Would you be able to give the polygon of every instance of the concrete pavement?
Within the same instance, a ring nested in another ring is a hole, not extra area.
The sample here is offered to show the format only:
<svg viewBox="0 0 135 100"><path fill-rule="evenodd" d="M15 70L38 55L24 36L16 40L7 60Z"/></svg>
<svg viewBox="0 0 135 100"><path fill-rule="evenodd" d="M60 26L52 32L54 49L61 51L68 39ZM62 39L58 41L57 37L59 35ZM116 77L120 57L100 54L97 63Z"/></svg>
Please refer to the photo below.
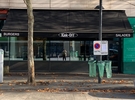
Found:
<svg viewBox="0 0 135 100"><path fill-rule="evenodd" d="M0 100L135 100L135 88L133 83L134 77L135 75L117 74L113 74L113 77L110 79L108 79L104 77L102 80L102 84L99 84L97 81L97 77L95 78L91 78L86 74L59 74L54 73L52 74L40 74L36 75L36 79L37 85L35 86L31 86L26 84L27 79L27 75L23 74L13 75L8 75L4 76L4 80L3 83L0 84Z"/></svg>
<svg viewBox="0 0 135 100"><path fill-rule="evenodd" d="M93 93L89 92L51 92L53 93L49 92L45 92L29 91L23 92L15 91L17 92L13 91L15 92L1 92L0 95L0 100L135 100L135 94L125 93L107 93L97 92L99 93L91 92Z"/></svg>

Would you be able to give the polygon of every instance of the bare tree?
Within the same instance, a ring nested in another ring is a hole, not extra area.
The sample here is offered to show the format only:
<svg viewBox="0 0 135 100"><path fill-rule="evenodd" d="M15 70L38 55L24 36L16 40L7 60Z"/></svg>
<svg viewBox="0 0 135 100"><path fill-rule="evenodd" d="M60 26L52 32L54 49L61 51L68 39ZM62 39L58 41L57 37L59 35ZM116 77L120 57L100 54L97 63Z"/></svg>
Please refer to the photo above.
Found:
<svg viewBox="0 0 135 100"><path fill-rule="evenodd" d="M43 41L43 60L47 61L45 60L47 60L46 53L46 40L48 39L44 38Z"/></svg>
<svg viewBox="0 0 135 100"><path fill-rule="evenodd" d="M34 60L33 55L34 57L33 52L33 34L34 20L33 10L31 0L24 0L25 5L26 3L27 8L28 22L28 54L27 52L28 60L28 81L27 79L28 84L35 84L35 71Z"/></svg>

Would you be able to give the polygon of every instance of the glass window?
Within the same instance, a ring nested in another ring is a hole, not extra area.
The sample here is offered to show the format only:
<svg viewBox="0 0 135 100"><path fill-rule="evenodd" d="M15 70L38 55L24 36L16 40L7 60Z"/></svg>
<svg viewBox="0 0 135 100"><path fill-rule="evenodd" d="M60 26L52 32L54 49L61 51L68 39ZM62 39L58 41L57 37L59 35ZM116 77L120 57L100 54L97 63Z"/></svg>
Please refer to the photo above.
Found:
<svg viewBox="0 0 135 100"><path fill-rule="evenodd" d="M9 40L8 42L9 38L7 37L2 37L1 30L5 21L6 20L0 20L0 49L3 49L4 51L4 60L9 60Z"/></svg>
<svg viewBox="0 0 135 100"><path fill-rule="evenodd" d="M10 38L6 37L0 37L0 49L3 49L4 51L4 60L9 60L9 44L8 39Z"/></svg>
<svg viewBox="0 0 135 100"><path fill-rule="evenodd" d="M80 47L80 41L70 41L70 51L69 49L70 55L70 61L79 61Z"/></svg>
<svg viewBox="0 0 135 100"><path fill-rule="evenodd" d="M73 41L75 40L67 41L63 41L55 40L51 41L41 38L34 38L33 46L34 52L34 60L41 61L43 60L48 61L63 61L63 51L65 48L66 52L66 61L88 61L93 54L93 41ZM4 59L16 60L27 60L27 48L28 50L27 38L21 37L3 37L3 40L1 37L0 42L1 42L0 46L4 51ZM109 50L114 49L118 50L118 47L119 45L117 41L109 41L110 45L109 48L110 46ZM107 59L106 55L105 57L103 55L103 61L104 59L104 58ZM109 53L111 56L114 51L113 52L109 52Z"/></svg>
<svg viewBox="0 0 135 100"><path fill-rule="evenodd" d="M49 41L49 43L47 47L48 49L48 54L47 52L48 57L47 58L51 61L63 61L64 54L63 51L65 48L66 52L65 57L66 61L69 61L69 41Z"/></svg>
<svg viewBox="0 0 135 100"><path fill-rule="evenodd" d="M14 37L10 37L9 41L10 39L10 50L9 54L10 56L10 60L27 60L27 39L23 38Z"/></svg>

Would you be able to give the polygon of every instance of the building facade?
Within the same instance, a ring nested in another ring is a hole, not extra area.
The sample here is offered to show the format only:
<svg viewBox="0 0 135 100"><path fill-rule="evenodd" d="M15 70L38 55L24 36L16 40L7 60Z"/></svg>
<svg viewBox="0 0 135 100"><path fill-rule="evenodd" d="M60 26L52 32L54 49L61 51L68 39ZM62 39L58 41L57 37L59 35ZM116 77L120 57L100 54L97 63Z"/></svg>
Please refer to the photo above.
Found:
<svg viewBox="0 0 135 100"><path fill-rule="evenodd" d="M87 0L83 1L79 0L63 0L65 1L59 0L42 0L38 1L36 0L32 0L33 8L36 9L91 9L91 10L95 8L98 4L99 6L99 0ZM131 17L134 16L135 12L134 10L135 8L135 1L133 0L102 0L103 4L103 7L108 10L125 10L127 15L127 16ZM15 1L17 0L1 0L0 2L0 6L1 8L18 9L26 9L26 5L25 5L23 0Z"/></svg>
<svg viewBox="0 0 135 100"><path fill-rule="evenodd" d="M95 38L71 39L72 38L66 39L48 38L40 36L36 36L35 38L34 36L34 51L35 63L37 67L36 68L37 71L60 71L64 72L65 71L69 72L73 71L87 72L88 70L87 65L88 67L88 60L92 55L93 57L93 41L98 39L99 38ZM104 60L108 59L113 61L112 67L114 72L118 72L134 74L135 72L133 71L135 62L135 49L134 44L135 38L134 33L131 38L122 38L118 37L108 38L103 38L108 41L109 41L109 56L107 57L103 57ZM27 69L27 37L24 37L8 36L6 37L1 37L0 40L0 45L3 50L4 50L4 54L5 66L11 66L10 69L12 71L22 71L20 70L26 71ZM94 10L97 5L99 5L99 0L84 0L86 1L78 0L63 0L65 1L57 0L42 0L38 1L36 0L32 0L32 4L34 9L41 10L49 10L60 10L58 9L67 10ZM135 30L135 1L133 0L103 0L103 6L105 10L125 10L125 12L127 16L133 30ZM23 0L15 1L17 0L1 0L0 3L0 9L20 9L18 10L26 9L26 5L25 5ZM63 62L62 55L63 48L67 50L67 57L66 62ZM4 23L6 23L6 19L1 18L0 25L2 30ZM43 65L43 66L39 66L39 65ZM42 67L44 66L48 66L46 67ZM19 25L15 26L18 27ZM43 55L46 54L45 56Z"/></svg>

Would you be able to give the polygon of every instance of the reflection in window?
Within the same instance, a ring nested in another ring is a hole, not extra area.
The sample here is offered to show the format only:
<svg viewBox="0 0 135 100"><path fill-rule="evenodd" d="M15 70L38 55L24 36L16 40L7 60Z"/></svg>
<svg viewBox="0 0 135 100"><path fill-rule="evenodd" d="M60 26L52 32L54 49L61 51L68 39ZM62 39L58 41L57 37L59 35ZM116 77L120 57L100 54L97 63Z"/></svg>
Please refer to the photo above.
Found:
<svg viewBox="0 0 135 100"><path fill-rule="evenodd" d="M1 37L0 40L0 49L3 49L4 51L4 60L9 60L9 46L8 39L10 38L6 37Z"/></svg>
<svg viewBox="0 0 135 100"><path fill-rule="evenodd" d="M33 46L34 48L34 60L39 61L44 61L42 60L49 61L63 61L62 54L63 49L66 49L67 53L67 57L66 61L88 61L91 55L92 57L93 53L93 41L72 41L74 40L68 41L53 41L45 40L42 38L34 38ZM10 58L10 60L27 60L27 48L28 50L27 43L27 38L21 37L6 37L5 40L1 38L0 43L1 41L0 46L4 51L4 58L5 60ZM110 47L112 47L112 49L117 48L119 44L117 42L111 41L110 42ZM44 58L45 56L45 60Z"/></svg>

